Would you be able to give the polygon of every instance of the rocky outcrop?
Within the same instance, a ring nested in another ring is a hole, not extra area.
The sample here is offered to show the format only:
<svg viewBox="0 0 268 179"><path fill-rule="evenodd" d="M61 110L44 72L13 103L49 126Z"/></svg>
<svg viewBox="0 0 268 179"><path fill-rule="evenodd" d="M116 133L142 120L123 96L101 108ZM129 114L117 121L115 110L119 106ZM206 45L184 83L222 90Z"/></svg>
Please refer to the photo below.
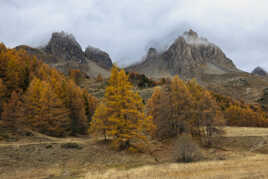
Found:
<svg viewBox="0 0 268 179"><path fill-rule="evenodd" d="M200 73L219 74L230 72L234 72L238 71L238 70L230 59L226 57L222 50L218 47L210 42L206 39L198 36L198 34L192 30L189 30L175 40L175 42L165 51L161 53L157 53L153 48L149 49L148 53L145 59L142 63L131 66L126 70L132 71L136 71L151 76L155 76L172 75L179 74L181 77L190 78L199 76Z"/></svg>
<svg viewBox="0 0 268 179"><path fill-rule="evenodd" d="M112 67L112 61L108 53L105 52L97 48L92 47L88 46L90 47L87 47L85 51L85 55L88 59L93 61L97 63L100 66L104 68L109 69Z"/></svg>
<svg viewBox="0 0 268 179"><path fill-rule="evenodd" d="M61 58L67 61L74 61L80 63L84 63L85 61L85 56L83 51L81 47L72 34L68 34L64 32L56 32L54 33L53 33L51 38L48 44L44 49L44 51L48 53Z"/></svg>
<svg viewBox="0 0 268 179"><path fill-rule="evenodd" d="M58 57L47 53L41 49L35 48L30 47L25 45L21 45L14 48L18 50L23 50L27 52L28 54L36 56L37 58L42 60L44 62L48 64L56 64L62 61L64 61Z"/></svg>
<svg viewBox="0 0 268 179"><path fill-rule="evenodd" d="M112 66L110 58L106 59L110 56L107 53L103 52L102 53L98 52L99 56L95 55L90 57L92 58L87 58L85 53L79 44L72 35L64 32L56 32L52 34L52 35L50 40L47 45L43 48L37 49L39 48L34 48L24 45L17 46L16 49L22 49L30 54L35 56L51 66L56 68L65 74L68 74L71 69L78 69L86 74L91 77L95 77L100 73L103 77L107 77L109 75L108 66ZM97 63L101 59L106 58L104 61L106 65L105 67L100 64L102 63Z"/></svg>
<svg viewBox="0 0 268 179"><path fill-rule="evenodd" d="M268 76L268 74L264 69L260 67L256 67L251 73L252 74L262 76Z"/></svg>

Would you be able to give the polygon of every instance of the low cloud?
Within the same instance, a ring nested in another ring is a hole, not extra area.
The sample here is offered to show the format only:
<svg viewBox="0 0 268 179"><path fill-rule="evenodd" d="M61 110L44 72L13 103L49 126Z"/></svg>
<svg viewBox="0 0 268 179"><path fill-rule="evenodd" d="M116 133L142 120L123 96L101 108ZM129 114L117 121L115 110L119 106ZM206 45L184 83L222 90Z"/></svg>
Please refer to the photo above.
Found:
<svg viewBox="0 0 268 179"><path fill-rule="evenodd" d="M210 0L204 0L200 1L192 0L142 0L138 1L130 0L123 0L119 1L109 0L56 0L37 1L35 0L0 0L0 40L10 47L22 44L26 44L34 46L44 45L49 39L52 32L59 31L65 31L74 35L84 49L89 45L97 47L106 51L110 54L114 62L121 64L129 64L140 60L145 54L147 49L152 46L162 49L167 48L177 37L190 28L198 32L200 36L205 37L210 41L223 49L227 56L231 58L238 67L244 70L250 71L257 66L261 66L268 71L268 54L267 50L268 44L268 34L266 30L268 26L268 2L264 0L253 1L251 0L220 0L216 1Z"/></svg>

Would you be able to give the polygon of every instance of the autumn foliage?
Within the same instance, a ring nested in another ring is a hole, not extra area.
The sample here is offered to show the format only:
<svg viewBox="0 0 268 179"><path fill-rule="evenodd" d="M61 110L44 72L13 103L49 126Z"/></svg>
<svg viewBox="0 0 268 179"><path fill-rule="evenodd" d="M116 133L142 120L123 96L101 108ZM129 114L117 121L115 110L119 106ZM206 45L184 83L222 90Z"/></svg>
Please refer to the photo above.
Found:
<svg viewBox="0 0 268 179"><path fill-rule="evenodd" d="M1 118L4 123L5 126L10 127L12 128L17 126L18 122L19 123L23 116L23 104L21 98L21 92L17 92L13 91L10 98L7 102L3 103L3 111L1 114Z"/></svg>
<svg viewBox="0 0 268 179"><path fill-rule="evenodd" d="M37 58L28 54L22 50L7 49L3 44L0 44L0 106L1 118L7 127L19 127L24 126L48 135L57 136L64 136L71 135L86 134L88 130L90 119L92 116L96 106L96 99L75 84L80 76L79 72L75 71L71 72L74 79L69 79L55 69L37 59Z"/></svg>
<svg viewBox="0 0 268 179"><path fill-rule="evenodd" d="M112 139L112 145L117 149L130 149L148 141L148 136L154 128L153 122L151 116L146 116L144 112L144 106L141 98L137 92L133 91L133 87L128 80L128 77L124 71L125 70L120 70L116 67L113 67L112 69L108 87L106 89L104 98L100 104L99 104L91 122L91 126L90 131L95 134L99 134L103 135L107 139ZM135 143L136 145L132 145Z"/></svg>
<svg viewBox="0 0 268 179"><path fill-rule="evenodd" d="M224 96L217 94L214 93L213 95L216 100L217 104L220 108L223 113L226 120L226 125L230 126L251 127L268 127L268 116L267 109L263 108L260 104L248 104L242 101L240 101Z"/></svg>
<svg viewBox="0 0 268 179"><path fill-rule="evenodd" d="M148 103L147 107L149 114L153 116L154 121L157 127L156 134L157 138L163 139L176 136L185 133L190 134L194 136L200 137L206 144L210 144L209 143L208 139L221 130L219 129L224 123L221 112L217 107L215 100L209 92L198 85L195 80L193 80L187 83L183 82L177 75L167 85L161 88L157 87Z"/></svg>
<svg viewBox="0 0 268 179"><path fill-rule="evenodd" d="M0 116L1 124L8 128L14 128L25 127L49 135L62 137L71 135L74 136L88 134L88 131L95 135L102 135L106 140L110 140L115 148L120 149L130 149L137 148L142 144L147 143L151 135L158 139L164 139L184 134L197 138L206 145L210 145L212 137L220 133L223 125L236 126L268 127L268 114L263 107L257 104L248 104L217 94L211 92L203 88L194 80L186 82L175 76L172 80L163 78L160 82L155 82L143 75L135 73L129 73L129 75L116 67L112 68L111 75L103 98L100 102L85 90L77 86L81 81L83 74L78 70L71 70L68 77L66 77L55 69L46 64L22 50L7 49L3 44L0 44ZM148 101L145 107L142 99L132 86L133 84L141 88L150 87L161 85L156 87L151 97ZM98 75L97 82L103 81L102 75Z"/></svg>
<svg viewBox="0 0 268 179"><path fill-rule="evenodd" d="M73 69L69 71L69 75L72 80L78 85L80 84L82 79L83 79L83 74L80 70L76 69Z"/></svg>
<svg viewBox="0 0 268 179"><path fill-rule="evenodd" d="M3 108L2 105L3 105L6 94L6 87L3 83L2 79L0 77L0 113L1 113L3 109L1 108ZM0 116L0 121L1 119L1 114Z"/></svg>
<svg viewBox="0 0 268 179"><path fill-rule="evenodd" d="M152 87L156 86L157 83L143 74L141 74L134 72L130 72L128 73L129 79L129 81L133 84L139 87L140 88Z"/></svg>

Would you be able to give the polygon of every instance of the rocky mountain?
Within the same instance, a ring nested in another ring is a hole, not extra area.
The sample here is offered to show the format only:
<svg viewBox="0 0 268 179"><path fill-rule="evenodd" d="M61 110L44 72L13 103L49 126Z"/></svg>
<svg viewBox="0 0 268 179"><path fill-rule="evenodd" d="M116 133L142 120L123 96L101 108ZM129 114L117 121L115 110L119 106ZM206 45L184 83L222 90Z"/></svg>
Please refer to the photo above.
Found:
<svg viewBox="0 0 268 179"><path fill-rule="evenodd" d="M75 61L79 63L84 63L85 61L85 55L81 47L72 34L68 34L64 32L54 32L49 42L45 48L44 47L44 51L50 54L61 58L68 61Z"/></svg>
<svg viewBox="0 0 268 179"><path fill-rule="evenodd" d="M242 99L249 102L255 102L257 101L268 104L267 99L268 78L261 76L265 72L259 73L264 70L257 69L253 74L239 70L220 48L206 39L198 36L198 34L191 29L177 38L171 46L163 52L153 48L148 49L148 52L141 63L126 68L127 71L134 71L152 78L170 77L177 74L184 79L196 78L201 85L215 92L238 99ZM66 74L72 69L78 69L85 73L91 77L95 77L99 74L105 77L109 77L109 69L112 65L111 59L107 53L99 49L93 47L89 47L84 51L72 35L61 32L62 33L53 33L49 43L43 48L39 49L23 45L15 48L19 49L23 49Z"/></svg>
<svg viewBox="0 0 268 179"><path fill-rule="evenodd" d="M218 46L210 42L205 38L200 37L197 33L192 30L189 30L180 36L164 51L159 51L154 48L150 48L147 54L141 62L126 68L126 70L145 74L146 75L155 79L165 77L170 77L174 75L178 75L182 78L187 80L195 77L200 84L210 90L227 96L230 96L238 100L242 99L248 102L256 102L265 99L264 91L268 86L268 79L239 70L234 64L224 53Z"/></svg>
<svg viewBox="0 0 268 179"><path fill-rule="evenodd" d="M94 47L88 46L90 47L87 47L85 51L85 55L88 59L93 61L97 63L100 66L104 68L109 69L112 67L112 61L108 53L106 53L106 52Z"/></svg>
<svg viewBox="0 0 268 179"><path fill-rule="evenodd" d="M16 49L24 49L29 53L36 56L40 59L64 73L67 75L70 69L78 69L86 74L91 77L95 77L99 74L106 76L110 75L108 69L112 66L112 62L109 56L106 52L99 50L90 50L87 48L86 52L83 51L80 45L76 40L72 34L68 34L64 32L56 32L52 34L52 35L48 43L45 47L39 49L30 47L25 45L17 46Z"/></svg>
<svg viewBox="0 0 268 179"><path fill-rule="evenodd" d="M266 72L263 68L259 67L257 67L250 73L252 74L262 76L267 76L268 75L267 70Z"/></svg>
<svg viewBox="0 0 268 179"><path fill-rule="evenodd" d="M210 42L206 39L198 36L198 34L192 30L189 30L182 35L177 38L174 42L166 51L162 52L157 52L157 50L153 48L150 48L145 58L141 63L128 67L127 70L132 71L143 73L152 77L168 76L178 74L182 77L185 78L199 77L201 73L208 74L223 74L231 72L235 72L239 71L230 59L225 55L221 49L214 44Z"/></svg>

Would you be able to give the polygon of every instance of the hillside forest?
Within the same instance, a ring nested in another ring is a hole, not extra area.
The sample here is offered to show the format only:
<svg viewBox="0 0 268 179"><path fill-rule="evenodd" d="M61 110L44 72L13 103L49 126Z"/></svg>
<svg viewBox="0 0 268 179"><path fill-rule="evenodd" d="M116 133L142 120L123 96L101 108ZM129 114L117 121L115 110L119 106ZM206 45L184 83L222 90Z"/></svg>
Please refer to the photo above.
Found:
<svg viewBox="0 0 268 179"><path fill-rule="evenodd" d="M2 128L13 130L20 130L27 129L51 136L59 137L74 136L87 136L101 138L109 143L115 150L129 150L134 151L145 150L151 140L163 140L173 138L177 136L186 136L197 139L206 146L210 146L212 137L223 133L222 127L227 126L258 127L268 127L268 114L263 106L259 104L250 104L218 94L201 87L195 79L185 81L176 76L171 79L163 79L155 81L133 72L127 73L123 70L113 65L109 79L105 79L101 76L96 77L96 83L103 80L107 83L104 96L100 98L94 97L85 88L79 87L79 80L84 77L79 70L73 70L66 76L25 51L6 48L4 44L0 44L0 124ZM149 100L143 100L136 88L144 88L149 81L149 86L154 86L154 91Z"/></svg>

